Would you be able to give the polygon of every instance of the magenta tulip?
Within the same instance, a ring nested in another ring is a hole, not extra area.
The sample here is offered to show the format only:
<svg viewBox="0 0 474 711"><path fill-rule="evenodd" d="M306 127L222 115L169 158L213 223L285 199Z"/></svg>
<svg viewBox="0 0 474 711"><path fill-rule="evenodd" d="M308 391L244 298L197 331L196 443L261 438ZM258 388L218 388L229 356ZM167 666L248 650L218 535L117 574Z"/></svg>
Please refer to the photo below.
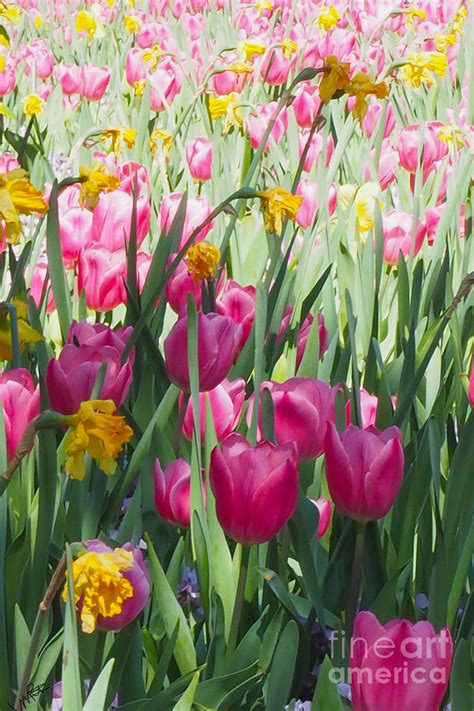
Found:
<svg viewBox="0 0 474 711"><path fill-rule="evenodd" d="M393 505L402 482L404 466L404 455L400 430L396 427L391 427L383 431L370 427L364 429L351 425L340 435L333 423L328 423L325 439L326 473L330 493L337 508L344 514L362 522L381 518L385 516Z"/></svg>
<svg viewBox="0 0 474 711"><path fill-rule="evenodd" d="M8 460L12 458L15 453L21 438L27 426L40 412L40 403L39 386L35 387L30 372L23 368L15 368L0 375L0 405L3 411L3 416Z"/></svg>
<svg viewBox="0 0 474 711"><path fill-rule="evenodd" d="M311 499L309 500L315 505L318 510L319 515L319 519L317 533L317 537L320 538L325 534L329 527L331 519L332 513L332 506L331 502L323 497L316 500Z"/></svg>
<svg viewBox="0 0 474 711"><path fill-rule="evenodd" d="M380 624L376 616L369 612L362 612L356 617L351 645L351 670L352 700L354 711L439 711L449 680L453 651L453 642L449 628L445 627L437 634L429 622L423 621L414 624L404 619L393 619L385 625Z"/></svg>
<svg viewBox="0 0 474 711"><path fill-rule="evenodd" d="M263 543L273 538L288 521L296 506L298 493L297 449L291 441L280 446L264 441L252 447L244 437L238 434L232 434L223 441L220 449L216 446L211 455L210 482L216 501L216 510L218 519L225 533L235 540L243 544Z"/></svg>
<svg viewBox="0 0 474 711"><path fill-rule="evenodd" d="M133 553L133 567L129 570L124 570L122 574L130 583L133 589L133 596L122 601L122 611L110 617L106 617L99 615L97 619L97 625L98 629L107 630L119 630L131 623L143 610L147 604L150 596L150 586L148 569L141 550L129 543L125 543L121 548L126 551ZM86 542L87 552L102 553L111 553L113 549L109 547L98 539L93 539ZM81 604L79 600L78 607Z"/></svg>
<svg viewBox="0 0 474 711"><path fill-rule="evenodd" d="M270 390L273 403L275 440L279 445L287 441L292 441L296 444L300 460L310 460L322 454L328 422L335 422L335 398L340 386L331 388L328 384L320 380L294 377L282 383L264 381L261 386L261 393L265 387ZM259 408L260 431L262 428L262 408ZM252 410L249 406L249 417Z"/></svg>
<svg viewBox="0 0 474 711"><path fill-rule="evenodd" d="M124 280L126 276L126 258L124 250L112 252L99 245L95 244L80 251L78 265L78 285L79 291L84 290L87 308L101 312L112 310L127 301L127 295L124 285Z"/></svg>
<svg viewBox="0 0 474 711"><path fill-rule="evenodd" d="M242 325L242 332L240 344L240 348L243 348L250 334L253 325L255 314L255 307L256 289L253 285L242 286L237 282L233 280L228 280L221 295L217 301L217 309L218 313L231 318L236 323Z"/></svg>
<svg viewBox="0 0 474 711"><path fill-rule="evenodd" d="M296 367L298 369L302 361L314 319L315 318L309 313L300 327L297 336L297 348ZM318 311L319 351L319 357L322 358L328 347L328 335L323 314ZM288 306L285 311L277 335L276 342L278 343L283 336L291 321L293 310L291 306Z"/></svg>
<svg viewBox="0 0 474 711"><path fill-rule="evenodd" d="M163 518L171 524L183 528L189 528L190 524L191 469L189 463L183 459L178 459L170 463L163 472L158 458L154 465L155 501L156 509ZM203 479L203 496L205 501L206 492L205 483Z"/></svg>
<svg viewBox="0 0 474 711"><path fill-rule="evenodd" d="M200 393L199 398L201 442L205 444L206 400L208 398L218 442L223 440L232 433L238 424L242 413L245 397L245 382L242 378L231 382L226 377L218 386L206 393ZM183 435L188 439L193 438L194 416L192 402L189 398L187 405L182 428Z"/></svg>
<svg viewBox="0 0 474 711"><path fill-rule="evenodd" d="M221 383L228 373L237 354L239 348L242 327L230 318L213 313L204 314L200 312L197 315L197 336L199 388L202 392L211 390ZM189 391L190 383L188 363L187 342L188 319L184 315L175 324L168 335L164 343L165 360L167 372L171 381L183 390Z"/></svg>
<svg viewBox="0 0 474 711"><path fill-rule="evenodd" d="M101 399L112 399L118 408L126 399L132 380L135 353L133 348L123 366L121 359L126 344L132 335L133 329L129 326L120 328L114 331L105 325L73 322L68 333L68 339L60 354L58 359L50 359L47 370L46 381L52 408L67 415L77 412L81 402L90 399L100 367L106 362L107 368L99 395Z"/></svg>

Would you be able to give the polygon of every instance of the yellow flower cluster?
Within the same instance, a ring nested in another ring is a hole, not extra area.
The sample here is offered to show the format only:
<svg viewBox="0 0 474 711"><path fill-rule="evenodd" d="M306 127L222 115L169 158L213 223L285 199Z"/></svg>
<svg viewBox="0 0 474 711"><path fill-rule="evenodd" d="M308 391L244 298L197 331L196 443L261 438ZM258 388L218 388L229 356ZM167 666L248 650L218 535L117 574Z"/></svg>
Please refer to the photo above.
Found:
<svg viewBox="0 0 474 711"><path fill-rule="evenodd" d="M281 234L283 226L283 217L285 216L294 221L297 213L301 205L302 200L302 196L296 196L286 191L280 187L269 189L269 190L257 192L257 196L261 199L264 212L264 226L267 231L274 234Z"/></svg>
<svg viewBox="0 0 474 711"><path fill-rule="evenodd" d="M84 456L86 452L97 461L100 468L105 474L110 475L114 473L117 465L116 460L123 447L133 436L133 431L125 422L124 417L115 414L116 410L114 402L110 400L94 400L81 403L78 413L63 419L65 423L71 426L65 438L65 447L66 459L65 470L73 479L82 480L85 473L85 465Z"/></svg>
<svg viewBox="0 0 474 711"><path fill-rule="evenodd" d="M133 553L117 547L112 553L104 552L99 553L90 551L83 553L73 562L72 571L75 603L81 603L80 614L83 632L89 634L95 631L98 617L109 618L121 614L124 601L132 597L134 593L133 586L123 573L132 569L133 565ZM62 594L63 601L67 601L68 589L67 581Z"/></svg>
<svg viewBox="0 0 474 711"><path fill-rule="evenodd" d="M188 272L193 278L195 284L201 281L215 278L220 259L220 251L215 245L205 242L201 242L189 248L186 258L187 260Z"/></svg>

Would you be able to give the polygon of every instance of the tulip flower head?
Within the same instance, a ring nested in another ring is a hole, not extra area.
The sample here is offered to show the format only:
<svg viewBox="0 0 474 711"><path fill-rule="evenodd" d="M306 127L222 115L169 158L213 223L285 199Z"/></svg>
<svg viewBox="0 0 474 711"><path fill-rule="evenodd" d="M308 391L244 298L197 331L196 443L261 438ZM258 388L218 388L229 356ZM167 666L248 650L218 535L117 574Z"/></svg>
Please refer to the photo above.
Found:
<svg viewBox="0 0 474 711"><path fill-rule="evenodd" d="M116 407L114 402L110 400L94 400L81 403L80 409L75 415L62 417L62 422L71 426L65 438L65 449L66 457L65 470L72 479L82 480L85 476L85 463L84 456L86 452L97 461L100 468L105 474L110 475L114 473L117 465L116 460L123 447L133 436L133 431L125 422L124 417L116 415Z"/></svg>
<svg viewBox="0 0 474 711"><path fill-rule="evenodd" d="M141 613L149 598L150 588L147 569L140 550L127 543L122 547L113 550L97 539L86 542L87 551L82 553L73 561L72 572L76 608L81 620L83 632L87 634L94 632L96 628L117 630L127 625ZM69 582L67 579L62 595L63 601L67 600Z"/></svg>
<svg viewBox="0 0 474 711"><path fill-rule="evenodd" d="M286 191L280 187L269 189L269 190L257 192L256 195L261 199L264 212L264 222L265 228L268 232L280 235L283 227L283 218L284 216L294 221L302 202L302 197L294 195Z"/></svg>

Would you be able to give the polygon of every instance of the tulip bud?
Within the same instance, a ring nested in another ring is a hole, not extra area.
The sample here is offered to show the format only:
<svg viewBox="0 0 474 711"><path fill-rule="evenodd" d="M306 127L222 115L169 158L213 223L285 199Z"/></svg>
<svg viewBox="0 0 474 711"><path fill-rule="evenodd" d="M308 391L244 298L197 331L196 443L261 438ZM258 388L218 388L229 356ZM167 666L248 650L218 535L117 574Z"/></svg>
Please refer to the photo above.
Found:
<svg viewBox="0 0 474 711"><path fill-rule="evenodd" d="M414 624L404 619L393 619L385 625L380 624L375 615L365 611L356 616L351 647L351 666L352 700L354 711L394 711L398 710L439 711L449 680L453 651L453 642L449 628L445 627L437 634L429 622L424 621Z"/></svg>
<svg viewBox="0 0 474 711"><path fill-rule="evenodd" d="M212 140L200 137L186 142L186 158L191 175L195 179L199 181L205 181L211 179L212 155L213 144Z"/></svg>
<svg viewBox="0 0 474 711"><path fill-rule="evenodd" d="M7 449L7 457L10 461L14 456L22 436L28 425L40 413L39 386L35 388L32 377L29 371L23 368L15 368L0 375L0 405L3 411L3 416Z"/></svg>
<svg viewBox="0 0 474 711"><path fill-rule="evenodd" d="M173 525L183 528L189 528L190 524L191 469L190 464L183 459L178 459L170 463L167 468L163 471L157 458L154 465L155 499L156 509L164 519ZM206 490L203 479L203 496L205 501Z"/></svg>
<svg viewBox="0 0 474 711"><path fill-rule="evenodd" d="M210 482L216 501L216 511L218 519L225 533L235 540L243 544L263 543L272 539L285 525L296 507L298 491L297 451L293 442L287 442L280 446L264 441L252 447L242 435L232 434L223 441L220 449L216 446L211 455Z"/></svg>
<svg viewBox="0 0 474 711"><path fill-rule="evenodd" d="M404 455L400 431L396 426L380 431L374 427L363 429L352 425L340 435L333 423L329 421L325 438L326 475L330 493L337 508L345 515L350 516L361 522L382 518L386 515L393 505L402 482L404 466Z"/></svg>

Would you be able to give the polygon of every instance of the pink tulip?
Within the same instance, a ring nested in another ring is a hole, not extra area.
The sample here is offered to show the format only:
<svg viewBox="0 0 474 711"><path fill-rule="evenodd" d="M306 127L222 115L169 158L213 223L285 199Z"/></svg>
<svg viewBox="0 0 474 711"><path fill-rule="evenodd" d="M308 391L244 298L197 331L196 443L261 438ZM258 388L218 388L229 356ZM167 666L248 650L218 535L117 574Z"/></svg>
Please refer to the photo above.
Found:
<svg viewBox="0 0 474 711"><path fill-rule="evenodd" d="M332 388L325 382L316 379L293 377L282 383L264 381L261 385L261 395L265 387L270 391L273 404L275 441L280 445L287 441L293 441L298 448L299 460L310 460L320 455L324 450L324 444L327 427L329 422L335 422L335 399L340 386ZM247 417L249 422L252 415L253 405L253 397L249 405ZM262 406L259 410L259 430L262 431Z"/></svg>
<svg viewBox="0 0 474 711"><path fill-rule="evenodd" d="M140 615L149 601L150 593L150 586L148 569L141 550L128 542L121 546L122 549L133 553L133 566L131 570L125 570L121 573L130 583L133 589L133 596L127 599L122 602L122 611L110 617L106 617L99 615L97 619L97 628L104 630L119 630L128 625ZM98 553L111 553L113 549L109 547L98 539L86 540L87 551ZM79 611L81 604L81 600L76 604Z"/></svg>
<svg viewBox="0 0 474 711"><path fill-rule="evenodd" d="M405 619L394 619L384 625L380 624L375 615L364 611L356 616L351 646L351 662L352 700L354 711L401 711L407 709L421 711L439 711L444 696L448 686L453 652L453 642L449 628L445 627L437 634L430 622L422 621L414 624Z"/></svg>
<svg viewBox="0 0 474 711"><path fill-rule="evenodd" d="M147 65L143 58L143 52L137 47L133 47L127 55L125 63L125 74L128 84L133 87L135 83L146 79L147 75Z"/></svg>
<svg viewBox="0 0 474 711"><path fill-rule="evenodd" d="M186 142L186 158L191 175L195 179L202 182L211 179L212 158L213 144L212 140L204 138L197 138Z"/></svg>
<svg viewBox="0 0 474 711"><path fill-rule="evenodd" d="M109 69L106 67L100 67L91 64L82 66L81 77L79 92L83 98L85 98L90 101L97 101L102 98L109 84L111 76Z"/></svg>
<svg viewBox="0 0 474 711"><path fill-rule="evenodd" d="M10 65L7 65L2 73L0 71L0 96L5 96L15 90L16 84L16 69Z"/></svg>
<svg viewBox="0 0 474 711"><path fill-rule="evenodd" d="M270 541L286 524L296 507L298 492L297 454L295 445L291 442L287 442L280 446L264 441L252 447L242 435L232 434L223 441L220 450L217 446L211 454L210 475L210 484L216 500L216 509L218 520L226 534L235 540L246 545Z"/></svg>
<svg viewBox="0 0 474 711"><path fill-rule="evenodd" d="M298 369L302 361L314 319L314 317L309 313L304 322L300 327L297 338L297 351L296 368ZM323 314L318 311L319 341L319 353L321 359L328 348L328 337ZM277 336L276 342L278 343L283 336L290 323L293 310L291 306L287 306Z"/></svg>
<svg viewBox="0 0 474 711"><path fill-rule="evenodd" d="M417 230L416 235L413 235L413 223L412 216L399 210L393 210L383 215L384 241L384 260L389 264L394 265L398 264L400 253L405 257L409 256L412 250L415 257L420 250L425 236L424 230Z"/></svg>
<svg viewBox="0 0 474 711"><path fill-rule="evenodd" d="M191 471L189 463L183 459L178 459L170 463L163 472L158 458L154 464L155 505L158 512L166 521L175 526L182 528L189 528L190 524ZM206 491L205 482L203 478L203 496L205 502Z"/></svg>
<svg viewBox="0 0 474 711"><path fill-rule="evenodd" d="M303 168L305 172L309 172L315 163L322 156L324 148L324 139L321 133L315 133L311 139L309 149L304 164ZM309 137L309 129L304 129L298 137L298 148L299 158L301 159L304 150ZM334 150L334 142L332 136L328 138L325 156L325 162L328 166Z"/></svg>
<svg viewBox="0 0 474 711"><path fill-rule="evenodd" d="M263 137L277 106L277 102L270 102L269 104L256 106L255 112L248 117L245 122L245 126L249 136L252 148L257 149ZM273 145L278 145L288 129L288 117L287 110L283 109L279 114L277 119L271 131L270 136L265 146L265 152L268 152Z"/></svg>
<svg viewBox="0 0 474 711"><path fill-rule="evenodd" d="M329 422L325 438L326 475L331 496L337 508L345 515L360 521L365 521L383 518L393 506L403 479L404 455L400 430L395 426L382 431L372 427L364 429L354 426L348 427L342 434L338 434L335 424Z"/></svg>
<svg viewBox="0 0 474 711"><path fill-rule="evenodd" d="M154 22L144 22L141 26L139 31L136 36L136 41L139 47L143 49L146 49L151 47L155 44L159 43L159 25Z"/></svg>
<svg viewBox="0 0 474 711"><path fill-rule="evenodd" d="M149 80L150 88L150 106L151 110L156 112L165 111L172 103L177 94L181 91L183 80L183 73L178 64L168 57L164 57L155 72L151 75Z"/></svg>
<svg viewBox="0 0 474 711"><path fill-rule="evenodd" d="M278 86L284 84L288 79L289 74L295 64L297 56L296 53L292 53L291 58L286 57L282 47L272 47L267 50L260 71L260 76L263 81L269 85Z"/></svg>
<svg viewBox="0 0 474 711"><path fill-rule="evenodd" d="M145 194L149 194L150 190L150 180L148 170L143 164L134 161L131 161L118 165L115 172L120 181L120 189L132 196L133 194L135 183L136 183L138 191L138 196Z"/></svg>
<svg viewBox="0 0 474 711"><path fill-rule="evenodd" d="M92 226L93 216L91 212L85 208L79 207L73 207L60 216L59 225L59 229L63 260L67 267L73 268L77 262L81 249L90 246L92 239Z"/></svg>
<svg viewBox="0 0 474 711"><path fill-rule="evenodd" d="M188 240L195 229L199 227L212 212L212 208L205 196L201 196L196 198L188 198L185 218L183 230L179 244L180 250ZM161 204L159 215L160 229L166 233L168 233L181 201L183 197L182 193L175 192L170 194L164 198ZM195 240L195 243L202 241L212 228L213 223L210 223L199 232Z"/></svg>
<svg viewBox="0 0 474 711"><path fill-rule="evenodd" d="M242 378L231 382L226 377L218 386L206 393L200 393L199 398L200 425L201 439L203 446L205 442L206 424L206 402L208 398L217 439L221 441L231 434L238 425L242 413L245 397L245 382ZM183 435L188 439L192 440L194 425L194 415L192 403L190 397L187 402L182 428ZM180 407L184 399L181 394Z"/></svg>
<svg viewBox="0 0 474 711"><path fill-rule="evenodd" d="M48 268L47 260L44 261L38 261L35 266L31 279L29 291L37 307L41 306L40 305L46 279L49 283ZM46 313L48 314L55 310L56 306L55 307L54 297L50 289L47 302Z"/></svg>
<svg viewBox="0 0 474 711"><path fill-rule="evenodd" d="M23 368L16 368L5 372L0 377L0 405L3 411L3 415L8 461L13 457L23 434L29 423L40 414L40 399L39 386L35 386L30 372Z"/></svg>
<svg viewBox="0 0 474 711"><path fill-rule="evenodd" d="M389 185L395 180L395 168L398 163L399 157L398 151L393 147L388 139L384 139L382 143L380 158L376 173L376 176L371 168L371 164L367 163L364 168L364 180L369 183L375 179L379 182L382 191L386 190ZM371 152L373 162L375 151Z"/></svg>
<svg viewBox="0 0 474 711"><path fill-rule="evenodd" d="M424 129L418 124L410 125L400 131L398 142L399 163L404 169L413 174L417 172L421 147L423 148L422 155L423 182L425 182L429 174L436 169L436 164L444 158L448 152L447 144L439 140L439 131L442 126L438 121L425 124Z"/></svg>
<svg viewBox="0 0 474 711"><path fill-rule="evenodd" d="M295 91L296 97L291 105L293 109L298 125L303 128L310 128L314 119L317 114L321 104L319 97L318 87L314 85L303 84Z"/></svg>
<svg viewBox="0 0 474 711"><path fill-rule="evenodd" d="M322 497L317 500L309 499L315 505L318 510L319 515L319 519L317 533L317 537L320 538L325 534L329 527L331 519L332 513L332 506L331 502L323 497Z"/></svg>
<svg viewBox="0 0 474 711"><path fill-rule="evenodd" d="M6 173L20 168L20 164L18 162L17 158L10 153L6 151L0 155L0 173Z"/></svg>
<svg viewBox="0 0 474 711"><path fill-rule="evenodd" d="M370 139L376 131L379 131L379 126L384 106L381 102L375 102L370 104L366 115L362 123L362 130ZM391 136L395 130L396 126L396 119L394 110L390 103L388 105L385 122L383 129L383 138L387 138Z"/></svg>
<svg viewBox="0 0 474 711"><path fill-rule="evenodd" d="M305 179L303 179L299 184L296 190L296 195L302 196L303 199L296 216L296 221L304 230L311 226L314 220L318 206L317 199L317 184Z"/></svg>
<svg viewBox="0 0 474 711"><path fill-rule="evenodd" d="M101 195L98 203L93 212L92 225L92 242L99 244L112 252L123 250L130 239L130 234L133 206L133 198L127 193L121 190L116 190ZM151 208L147 197L143 195L137 199L137 230L136 234L138 247L143 242L149 230Z"/></svg>
<svg viewBox="0 0 474 711"><path fill-rule="evenodd" d="M237 282L233 280L228 280L222 294L217 301L217 309L218 313L229 317L236 323L242 325L242 331L240 344L240 348L243 348L250 334L253 325L255 314L255 307L256 289L253 285L242 286Z"/></svg>
<svg viewBox="0 0 474 711"><path fill-rule="evenodd" d="M185 314L187 306L187 298L190 292L193 296L197 309L201 309L202 295L202 286L200 282L196 284L192 276L188 272L185 261L181 260L166 284L165 293L167 302L172 310L179 315ZM177 255L172 253L168 261L168 268Z"/></svg>
<svg viewBox="0 0 474 711"><path fill-rule="evenodd" d="M82 70L80 66L73 64L63 64L61 65L57 65L54 72L56 80L60 83L62 91L65 95L71 95L79 92L80 90Z"/></svg>
<svg viewBox="0 0 474 711"><path fill-rule="evenodd" d="M197 335L199 387L200 391L210 391L225 379L237 354L240 342L242 327L230 318L213 313L204 314L200 312L197 315ZM174 325L164 342L165 363L170 381L182 389L189 391L190 386L187 349L187 331L188 327L187 316L182 316Z"/></svg>
<svg viewBox="0 0 474 711"><path fill-rule="evenodd" d="M51 359L48 364L46 382L51 403L53 409L66 415L73 414L79 410L80 402L90 400L100 367L106 362L107 367L99 395L100 399L112 399L118 409L126 399L132 381L135 353L134 348L123 365L121 360L124 349L133 332L130 326L120 328L114 331L104 324L89 324L85 322L73 322L69 330L67 341L60 354L58 359Z"/></svg>
<svg viewBox="0 0 474 711"><path fill-rule="evenodd" d="M81 250L78 263L78 285L79 291L84 290L87 307L100 312L112 310L120 304L126 303L127 296L123 281L126 275L126 260L124 251L111 252L102 246L96 244Z"/></svg>

